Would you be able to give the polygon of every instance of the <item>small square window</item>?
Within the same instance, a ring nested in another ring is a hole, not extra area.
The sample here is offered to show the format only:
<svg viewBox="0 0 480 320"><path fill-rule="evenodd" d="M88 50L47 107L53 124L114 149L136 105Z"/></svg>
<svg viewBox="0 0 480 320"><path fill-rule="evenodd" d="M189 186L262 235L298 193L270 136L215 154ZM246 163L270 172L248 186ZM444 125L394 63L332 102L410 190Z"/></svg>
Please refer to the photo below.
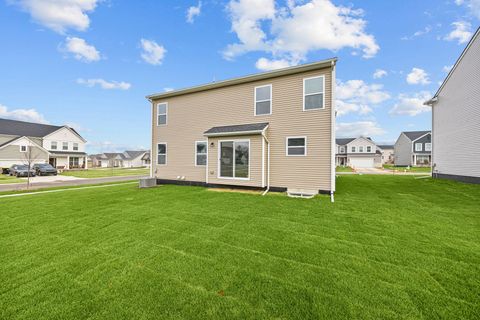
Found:
<svg viewBox="0 0 480 320"><path fill-rule="evenodd" d="M21 145L20 148L20 152L27 152L27 146L25 145Z"/></svg>
<svg viewBox="0 0 480 320"><path fill-rule="evenodd" d="M430 143L425 143L425 151L431 151L432 149L431 150L432 144Z"/></svg>
<svg viewBox="0 0 480 320"><path fill-rule="evenodd" d="M371 146L367 146L366 149L367 152L371 152Z"/></svg>
<svg viewBox="0 0 480 320"><path fill-rule="evenodd" d="M422 148L422 143L415 143L415 151L420 151L424 150Z"/></svg>
<svg viewBox="0 0 480 320"><path fill-rule="evenodd" d="M306 156L306 137L287 137L287 156Z"/></svg>
<svg viewBox="0 0 480 320"><path fill-rule="evenodd" d="M351 147L351 152L356 152L356 147L354 146Z"/></svg>

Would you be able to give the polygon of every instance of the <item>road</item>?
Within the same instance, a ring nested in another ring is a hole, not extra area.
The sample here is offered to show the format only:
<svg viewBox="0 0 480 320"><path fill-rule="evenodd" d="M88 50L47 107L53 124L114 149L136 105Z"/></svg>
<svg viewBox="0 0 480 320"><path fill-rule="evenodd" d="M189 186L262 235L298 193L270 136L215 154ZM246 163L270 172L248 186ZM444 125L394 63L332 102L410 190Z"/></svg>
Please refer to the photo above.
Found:
<svg viewBox="0 0 480 320"><path fill-rule="evenodd" d="M146 176L117 176L115 177L93 178L89 178L81 179L79 178L71 180L51 181L37 181L31 184L29 190L32 190L44 188L60 187L75 186L106 183L113 182L119 182L124 181L137 180ZM0 192L9 191L22 190L26 190L26 183L13 184L0 184Z"/></svg>

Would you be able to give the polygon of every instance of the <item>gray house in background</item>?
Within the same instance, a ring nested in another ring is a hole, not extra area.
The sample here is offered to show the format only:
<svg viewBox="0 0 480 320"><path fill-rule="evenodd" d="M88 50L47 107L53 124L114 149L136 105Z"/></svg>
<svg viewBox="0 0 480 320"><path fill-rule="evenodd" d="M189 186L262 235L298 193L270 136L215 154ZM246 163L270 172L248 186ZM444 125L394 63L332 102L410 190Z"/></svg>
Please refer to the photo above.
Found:
<svg viewBox="0 0 480 320"><path fill-rule="evenodd" d="M111 153L93 154L89 156L89 159L92 167L101 167L105 168L110 167L131 168L136 167L148 167L150 164L149 156L150 152L145 150L128 150L121 153ZM148 160L143 158L148 154Z"/></svg>
<svg viewBox="0 0 480 320"><path fill-rule="evenodd" d="M459 58L433 98L425 103L432 106L433 162L432 169L434 177L453 179L473 183L480 183L480 28L479 28Z"/></svg>
<svg viewBox="0 0 480 320"><path fill-rule="evenodd" d="M396 142L394 148L394 164L397 166L430 166L431 162L432 139L431 135L431 131L409 131L407 132L402 132Z"/></svg>

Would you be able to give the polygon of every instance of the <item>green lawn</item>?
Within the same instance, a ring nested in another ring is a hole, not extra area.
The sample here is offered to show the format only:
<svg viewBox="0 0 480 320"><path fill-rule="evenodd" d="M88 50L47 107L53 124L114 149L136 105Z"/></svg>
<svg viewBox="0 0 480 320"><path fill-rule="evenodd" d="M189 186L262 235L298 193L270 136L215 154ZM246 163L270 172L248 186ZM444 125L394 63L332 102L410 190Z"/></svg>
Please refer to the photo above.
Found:
<svg viewBox="0 0 480 320"><path fill-rule="evenodd" d="M142 175L149 176L149 168L134 168L130 169L122 168L100 168L102 169L95 168L86 170L82 170L66 171L61 174L67 176L72 176L82 178L99 178L117 176L131 176Z"/></svg>
<svg viewBox="0 0 480 320"><path fill-rule="evenodd" d="M345 166L337 166L336 168L336 172L353 172L353 169L351 167L347 166L343 167Z"/></svg>
<svg viewBox="0 0 480 320"><path fill-rule="evenodd" d="M281 194L270 194L264 197L252 194L215 192L199 187L164 186L148 189L137 189L135 185L129 185L0 199L0 319L478 319L480 291L480 186L430 179L416 179L411 176L352 176L338 177L336 203L330 204L328 196L319 196L310 200L289 198Z"/></svg>
<svg viewBox="0 0 480 320"><path fill-rule="evenodd" d="M395 170L403 172L406 170L408 172L424 172L429 173L431 172L431 168L429 167L409 167L411 168L403 167L399 167L392 165L383 165L384 169L393 170Z"/></svg>
<svg viewBox="0 0 480 320"><path fill-rule="evenodd" d="M0 174L0 184L18 183L26 182L26 181L15 177L3 174Z"/></svg>

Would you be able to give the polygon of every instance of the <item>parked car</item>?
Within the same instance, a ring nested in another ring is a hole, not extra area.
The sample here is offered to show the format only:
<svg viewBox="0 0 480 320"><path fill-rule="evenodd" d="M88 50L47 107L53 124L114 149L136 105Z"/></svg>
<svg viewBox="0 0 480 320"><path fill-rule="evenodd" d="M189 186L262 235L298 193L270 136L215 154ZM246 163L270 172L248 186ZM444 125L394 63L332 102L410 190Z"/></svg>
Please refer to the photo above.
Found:
<svg viewBox="0 0 480 320"><path fill-rule="evenodd" d="M52 166L53 165L47 164L35 164L34 163L33 168L38 176L51 175L57 175L57 169Z"/></svg>
<svg viewBox="0 0 480 320"><path fill-rule="evenodd" d="M9 173L11 176L22 177L28 177L30 172L30 177L34 177L36 174L35 175L35 171L33 168L29 169L27 165L14 165L9 168Z"/></svg>

